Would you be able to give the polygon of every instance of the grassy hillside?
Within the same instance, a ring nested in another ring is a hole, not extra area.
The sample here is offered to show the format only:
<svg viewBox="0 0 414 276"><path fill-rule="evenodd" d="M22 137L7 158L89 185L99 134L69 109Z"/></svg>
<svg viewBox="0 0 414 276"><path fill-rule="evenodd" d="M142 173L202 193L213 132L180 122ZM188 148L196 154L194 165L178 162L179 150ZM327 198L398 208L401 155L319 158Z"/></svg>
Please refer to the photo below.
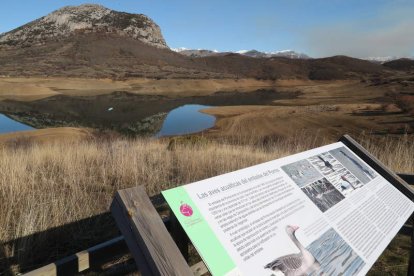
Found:
<svg viewBox="0 0 414 276"><path fill-rule="evenodd" d="M271 141L259 144L253 139L248 142L207 141L204 137L180 138L173 140L149 140L141 139L131 140L102 137L91 139L36 144L26 140L20 143L4 144L0 147L0 215L0 273L13 274L19 271L27 271L119 235L110 215L104 214L108 209L116 190L143 184L151 196L162 190L249 166L309 149L332 141L299 134L289 140ZM397 140L389 138L374 140L361 136L358 140L387 165L399 172L414 172L414 144L403 137ZM383 270L390 265L385 260L380 265ZM407 261L405 256L401 262Z"/></svg>
<svg viewBox="0 0 414 276"><path fill-rule="evenodd" d="M392 69L397 70L405 71L414 70L414 60L405 58L401 58L403 59L399 59L391 61L384 63L384 66Z"/></svg>
<svg viewBox="0 0 414 276"><path fill-rule="evenodd" d="M111 33L76 33L66 38L49 40L43 43L29 47L13 46L0 46L0 75L16 77L21 76L32 76L45 77L50 76L61 77L106 78L117 80L140 78L167 79L226 79L251 78L271 80L282 79L304 79L323 80L356 79L373 75L384 74L394 67L386 67L363 60L343 56L315 59L292 59L280 57L268 58L254 58L232 53L226 55L191 58L169 50L156 48L134 39Z"/></svg>

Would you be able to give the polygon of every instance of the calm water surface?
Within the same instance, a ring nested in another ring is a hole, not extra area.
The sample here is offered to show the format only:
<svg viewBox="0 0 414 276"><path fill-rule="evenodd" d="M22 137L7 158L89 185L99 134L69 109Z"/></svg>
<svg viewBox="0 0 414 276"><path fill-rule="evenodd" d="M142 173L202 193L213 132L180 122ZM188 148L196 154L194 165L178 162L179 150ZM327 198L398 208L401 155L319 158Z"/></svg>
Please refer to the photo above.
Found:
<svg viewBox="0 0 414 276"><path fill-rule="evenodd" d="M215 123L215 117L211 115L199 112L202 109L208 108L212 106L193 104L187 104L172 110L168 114L166 118L163 123L161 130L156 134L156 137L187 134L199 132L206 129L213 127Z"/></svg>
<svg viewBox="0 0 414 276"><path fill-rule="evenodd" d="M33 130L34 128L16 121L2 114L0 114L0 134L5 133L20 131Z"/></svg>

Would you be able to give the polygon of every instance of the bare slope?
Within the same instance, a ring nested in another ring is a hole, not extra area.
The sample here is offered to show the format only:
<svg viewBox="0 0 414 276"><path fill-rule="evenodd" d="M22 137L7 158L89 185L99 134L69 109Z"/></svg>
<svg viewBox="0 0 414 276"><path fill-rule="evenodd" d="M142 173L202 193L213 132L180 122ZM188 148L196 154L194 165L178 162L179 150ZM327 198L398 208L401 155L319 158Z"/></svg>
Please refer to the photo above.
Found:
<svg viewBox="0 0 414 276"><path fill-rule="evenodd" d="M0 63L4 66L0 66L0 74L11 76L44 76L87 77L101 78L105 77L116 78L147 77L162 78L172 77L191 78L191 75L204 73L204 77L214 77L214 75L205 73L206 67L189 59L167 49L156 48L135 39L108 33L90 33L88 34L75 34L61 41L50 41L42 45L30 47L20 47L4 48L0 50Z"/></svg>
<svg viewBox="0 0 414 276"><path fill-rule="evenodd" d="M222 56L213 56L201 58L192 58L184 56L167 49L162 49L151 46L135 39L110 33L89 33L87 34L74 34L62 41L50 41L44 44L30 47L14 47L0 48L0 75L7 76L52 76L75 77L106 78L119 79L144 77L155 78L180 78L193 79L216 78L250 78L275 80L276 79L307 79L324 80L354 78L371 74L381 73L384 68L380 65L347 57L336 57L323 59L305 60L296 60L285 58L255 58L234 54Z"/></svg>
<svg viewBox="0 0 414 276"><path fill-rule="evenodd" d="M405 58L400 59L387 62L383 64L384 66L395 70L406 71L414 70L414 60Z"/></svg>

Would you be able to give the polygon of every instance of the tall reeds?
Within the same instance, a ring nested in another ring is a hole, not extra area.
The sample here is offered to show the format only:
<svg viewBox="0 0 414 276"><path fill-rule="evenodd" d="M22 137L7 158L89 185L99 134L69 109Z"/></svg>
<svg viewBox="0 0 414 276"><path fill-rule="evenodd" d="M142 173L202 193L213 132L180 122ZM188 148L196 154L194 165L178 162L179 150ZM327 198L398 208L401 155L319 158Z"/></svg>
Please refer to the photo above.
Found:
<svg viewBox="0 0 414 276"><path fill-rule="evenodd" d="M66 142L36 145L32 143L0 147L0 270L11 273L28 270L43 263L47 263L110 238L118 234L110 215L106 214L115 192L120 189L143 184L151 196L165 189L210 177L306 150L332 141L321 139L315 135L299 135L290 139L281 140L276 137L269 137L262 139L245 139L226 141L209 141L205 139L175 139L173 147L168 140L136 139L90 140L79 142ZM414 145L411 138L372 138L363 135L357 140L387 165L398 172L414 172Z"/></svg>

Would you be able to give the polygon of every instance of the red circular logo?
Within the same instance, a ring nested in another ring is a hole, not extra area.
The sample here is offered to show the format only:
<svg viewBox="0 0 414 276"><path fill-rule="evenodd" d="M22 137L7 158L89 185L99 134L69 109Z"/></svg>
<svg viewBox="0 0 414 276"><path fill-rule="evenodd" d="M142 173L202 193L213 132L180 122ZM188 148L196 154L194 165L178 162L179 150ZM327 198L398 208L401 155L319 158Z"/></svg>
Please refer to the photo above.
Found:
<svg viewBox="0 0 414 276"><path fill-rule="evenodd" d="M183 215L188 217L192 216L193 212L192 208L187 204L186 205L185 203L180 206L180 211L182 215L183 213Z"/></svg>

